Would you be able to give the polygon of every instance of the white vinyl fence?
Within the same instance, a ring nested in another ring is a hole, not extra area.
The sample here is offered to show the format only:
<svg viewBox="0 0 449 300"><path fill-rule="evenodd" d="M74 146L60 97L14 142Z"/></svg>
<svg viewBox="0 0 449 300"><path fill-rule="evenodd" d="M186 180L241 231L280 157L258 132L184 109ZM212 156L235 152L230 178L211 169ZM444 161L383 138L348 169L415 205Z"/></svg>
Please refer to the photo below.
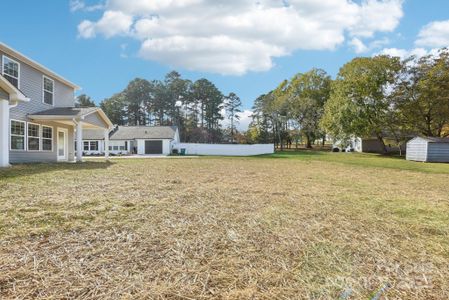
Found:
<svg viewBox="0 0 449 300"><path fill-rule="evenodd" d="M266 154L270 154L274 153L274 144L255 144L251 145L239 144L206 144L184 143L180 143L175 146L179 150L183 148L186 149L186 155L204 155L235 156L249 156Z"/></svg>

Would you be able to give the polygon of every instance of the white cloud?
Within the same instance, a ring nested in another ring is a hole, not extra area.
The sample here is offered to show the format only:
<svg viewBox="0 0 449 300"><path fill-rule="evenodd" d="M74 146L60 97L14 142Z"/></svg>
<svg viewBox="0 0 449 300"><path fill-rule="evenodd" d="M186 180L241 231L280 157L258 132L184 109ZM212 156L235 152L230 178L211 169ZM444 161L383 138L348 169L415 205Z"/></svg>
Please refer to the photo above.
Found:
<svg viewBox="0 0 449 300"><path fill-rule="evenodd" d="M358 15L359 21L355 24L351 30L351 33L356 36L363 37L372 37L375 32L391 32L398 26L399 22L403 15L402 5L403 1L401 0L383 0L379 1L375 0L365 0L360 8L360 11Z"/></svg>
<svg viewBox="0 0 449 300"><path fill-rule="evenodd" d="M144 58L161 62L174 67L182 67L190 70L205 71L224 74L234 74L239 75L244 74L247 70L258 71L265 71L271 69L272 65L272 57L284 55L284 49L258 41L252 42L237 39L233 39L227 36L195 37L173 36L173 37L150 39L144 42L140 50L140 55Z"/></svg>
<svg viewBox="0 0 449 300"><path fill-rule="evenodd" d="M428 24L421 29L415 42L416 47L411 49L391 48L386 48L379 52L374 55L387 55L399 57L402 59L405 59L413 56L418 59L424 56L431 55L436 56L439 54L440 48L449 47L449 20L445 21L438 21L432 22Z"/></svg>
<svg viewBox="0 0 449 300"><path fill-rule="evenodd" d="M236 128L240 131L245 131L248 129L250 122L251 124L253 112L250 110L245 110L240 113L239 114L240 118L239 123Z"/></svg>
<svg viewBox="0 0 449 300"><path fill-rule="evenodd" d="M253 111L251 110L243 110L242 112L238 113L238 114L240 118L237 124L235 125L238 131L243 132L247 130L252 120ZM230 123L229 119L225 118L220 122L223 127L227 127L231 124ZM222 110L222 114L224 117L224 110Z"/></svg>
<svg viewBox="0 0 449 300"><path fill-rule="evenodd" d="M359 38L354 38L348 43L353 46L356 53L363 53L368 51L370 49L364 44L363 40L362 42Z"/></svg>
<svg viewBox="0 0 449 300"><path fill-rule="evenodd" d="M381 51L375 54L378 55L387 55L395 57L400 57L401 59L405 59L415 55L416 59L427 55L431 53L427 50L423 48L417 48L409 50L397 48L386 48Z"/></svg>
<svg viewBox="0 0 449 300"><path fill-rule="evenodd" d="M133 23L133 17L129 15L123 13L119 11L106 11L98 22L95 23L90 21L85 20L80 23L78 27L79 36L83 38L91 38L95 37L97 33L101 33L103 35L107 38L119 35L129 35L131 26Z"/></svg>
<svg viewBox="0 0 449 300"><path fill-rule="evenodd" d="M440 48L449 46L449 20L444 21L439 21L433 22L429 24L422 28L418 36L418 38L415 44L422 47L429 47Z"/></svg>
<svg viewBox="0 0 449 300"><path fill-rule="evenodd" d="M358 50L362 50L362 38L371 37L377 32L388 32L395 29L402 15L402 0L364 0L360 4L346 0L194 0L109 0L106 4L104 15L97 21L83 21L78 27L80 37L89 38L102 35L108 38L118 35L126 35L141 41L140 54L143 58L160 62L175 67L225 74L244 74L249 71L264 71L274 67L273 58L288 55L297 50L332 50L344 43L347 35L351 36L354 42L360 41Z"/></svg>
<svg viewBox="0 0 449 300"><path fill-rule="evenodd" d="M93 38L96 36L95 27L95 23L92 22L87 20L83 20L78 26L78 33L79 37L86 38Z"/></svg>
<svg viewBox="0 0 449 300"><path fill-rule="evenodd" d="M353 38L349 43L354 49L354 51L358 54L365 53L371 51L375 49L378 49L384 46L390 42L389 39L386 38L372 41L367 44L364 43L361 39L357 38Z"/></svg>
<svg viewBox="0 0 449 300"><path fill-rule="evenodd" d="M71 0L70 3L69 2L71 12L81 11L85 11L90 12L102 9L105 7L104 4L88 5L86 5L84 1L80 0Z"/></svg>
<svg viewBox="0 0 449 300"><path fill-rule="evenodd" d="M387 48L373 55L388 55L401 58L402 60L407 59L412 57L415 58L408 63L414 64L417 63L419 59L425 56L433 56L435 57L439 55L441 49L439 48L429 49L419 48L415 48L410 50L397 48Z"/></svg>

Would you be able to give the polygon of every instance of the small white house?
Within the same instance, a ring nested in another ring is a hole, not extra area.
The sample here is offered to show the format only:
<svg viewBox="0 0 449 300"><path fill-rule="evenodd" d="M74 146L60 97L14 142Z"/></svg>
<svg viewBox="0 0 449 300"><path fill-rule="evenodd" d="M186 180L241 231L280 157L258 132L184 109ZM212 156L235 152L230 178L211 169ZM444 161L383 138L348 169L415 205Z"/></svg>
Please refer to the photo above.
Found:
<svg viewBox="0 0 449 300"><path fill-rule="evenodd" d="M83 150L83 154L86 155L100 155L104 153L104 134L102 131L93 129L87 129L83 131L83 144L82 142ZM75 150L77 146L75 142Z"/></svg>
<svg viewBox="0 0 449 300"><path fill-rule="evenodd" d="M178 127L172 126L119 126L111 135L110 139L112 143L118 143L117 147L125 147L131 154L146 155L169 155L176 144L180 142ZM113 148L112 151L117 150Z"/></svg>
<svg viewBox="0 0 449 300"><path fill-rule="evenodd" d="M449 162L449 138L423 137L415 137L407 143L407 149L406 158L407 160L425 162Z"/></svg>
<svg viewBox="0 0 449 300"><path fill-rule="evenodd" d="M116 126L109 134L109 153L116 155L129 155L133 154L144 155L167 155L171 154L173 148L180 142L179 137L179 132L176 126ZM89 131L85 130L83 137L84 155L101 155L104 151L104 138L101 138L101 133L94 130Z"/></svg>

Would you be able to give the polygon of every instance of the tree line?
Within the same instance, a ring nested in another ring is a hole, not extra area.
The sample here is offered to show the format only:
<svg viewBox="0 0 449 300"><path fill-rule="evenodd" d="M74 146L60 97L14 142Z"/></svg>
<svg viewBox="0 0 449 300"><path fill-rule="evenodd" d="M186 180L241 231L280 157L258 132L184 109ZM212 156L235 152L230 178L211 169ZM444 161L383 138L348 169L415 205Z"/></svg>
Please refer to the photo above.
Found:
<svg viewBox="0 0 449 300"><path fill-rule="evenodd" d="M165 76L164 80L149 80L138 78L132 80L124 90L100 102L100 106L113 123L118 125L139 126L178 126L182 142L189 142L214 143L221 142L233 142L237 131L236 126L238 122L242 104L240 99L234 92L225 96L213 83L204 78L193 82L187 79L183 79L178 72L172 71ZM94 102L87 95L80 95L78 99L78 106L95 106ZM229 119L229 125L224 127L222 123L224 118Z"/></svg>
<svg viewBox="0 0 449 300"><path fill-rule="evenodd" d="M414 135L422 135L434 137L449 137L449 51L443 48L435 55L430 55L420 58L412 57L402 60L400 58L383 55L372 57L357 57L343 66L334 81L324 70L316 69L295 75L291 80L285 80L275 89L257 98L253 107L253 119L246 134L251 141L265 143L276 143L280 149L302 141L309 148L316 142L324 143L327 137L332 137L334 141L347 142L353 137L375 137L385 146L385 138L393 139L398 146Z"/></svg>

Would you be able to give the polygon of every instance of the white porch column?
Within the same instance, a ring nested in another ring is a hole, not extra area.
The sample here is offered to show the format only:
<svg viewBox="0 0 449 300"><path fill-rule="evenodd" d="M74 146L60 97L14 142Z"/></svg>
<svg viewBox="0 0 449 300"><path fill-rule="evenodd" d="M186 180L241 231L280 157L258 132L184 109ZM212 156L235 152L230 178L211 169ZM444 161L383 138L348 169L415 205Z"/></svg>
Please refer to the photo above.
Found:
<svg viewBox="0 0 449 300"><path fill-rule="evenodd" d="M9 101L4 99L0 99L0 167L9 167L9 124L10 120L9 107Z"/></svg>
<svg viewBox="0 0 449 300"><path fill-rule="evenodd" d="M104 130L104 147L105 159L109 159L109 129L105 129L107 130Z"/></svg>
<svg viewBox="0 0 449 300"><path fill-rule="evenodd" d="M76 151L76 161L81 163L82 159L84 146L83 145L83 141L82 137L83 137L82 131L83 131L82 127L82 123L80 120L77 124L76 129L76 146L77 144Z"/></svg>

